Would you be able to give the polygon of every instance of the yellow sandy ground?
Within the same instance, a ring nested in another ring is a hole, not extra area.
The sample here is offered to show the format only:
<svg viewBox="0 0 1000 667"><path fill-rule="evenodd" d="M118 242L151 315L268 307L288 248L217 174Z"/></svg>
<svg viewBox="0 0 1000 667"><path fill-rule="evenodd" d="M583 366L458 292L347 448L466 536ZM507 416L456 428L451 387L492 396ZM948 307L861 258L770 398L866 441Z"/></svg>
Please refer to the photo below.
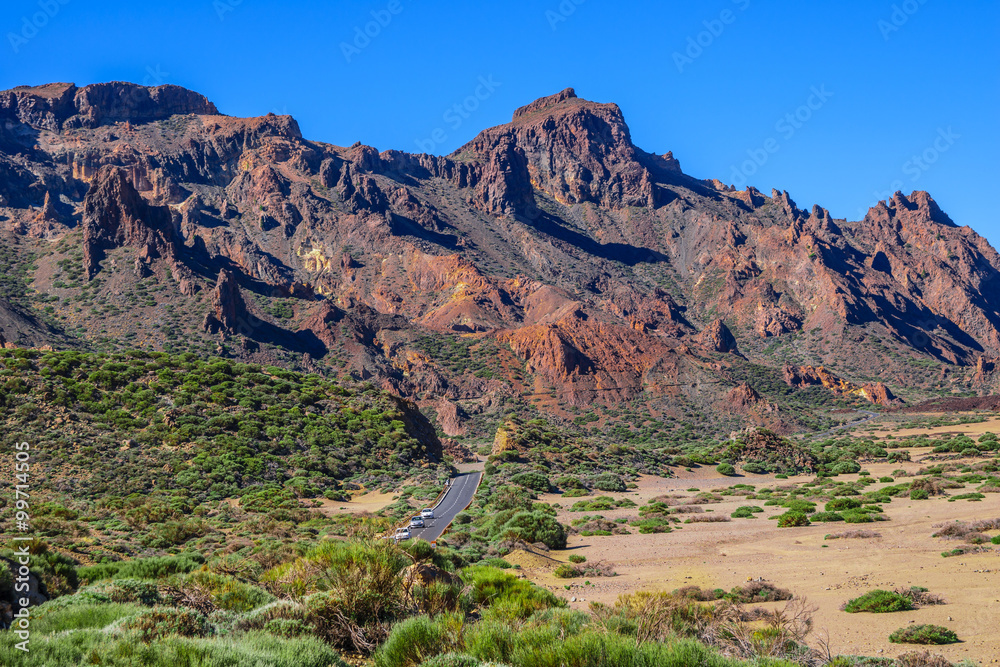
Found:
<svg viewBox="0 0 1000 667"><path fill-rule="evenodd" d="M983 502L948 501L942 497L920 502L898 497L884 507L891 521L869 524L820 523L801 528L779 528L765 517L785 511L771 506L754 519L737 519L724 523L691 523L670 534L585 537L572 535L566 551L549 554L563 563L571 553L585 555L589 562L609 561L620 576L592 579L590 587L575 579L569 592L564 589L568 581L551 576L553 566L538 562L521 564L530 579L575 600L570 606L585 609L591 601L612 602L622 593L644 589L670 590L687 585L728 589L760 576L818 605L814 623L818 634L829 633L833 650L844 654L896 656L913 648L888 642L889 633L911 622L941 624L955 631L963 643L932 649L954 661L969 657L985 665L1000 663L1000 555L994 546L991 553L945 558L939 554L961 543L931 537L937 522L1000 517L1000 494L992 493ZM766 475L724 478L710 468L700 468L673 479L642 477L637 491L609 496L628 497L640 505L660 494L696 495L684 489L710 490L738 483L757 484L758 488L809 480L809 476L780 481ZM848 614L839 610L842 603L873 588L890 588L920 585L947 598L947 605L926 607L910 612L886 614ZM912 451L915 462L865 465L876 478L899 468L915 473L925 449ZM744 503L763 506L763 502L727 496L725 502L703 506L724 517ZM824 535L858 528L876 530L882 538L825 540ZM596 512L607 518L636 517L638 508ZM570 513L564 508L558 518L565 523L594 512ZM542 500L570 505L576 500L547 494ZM982 424L948 428L977 433ZM840 476L846 481L857 476Z"/></svg>

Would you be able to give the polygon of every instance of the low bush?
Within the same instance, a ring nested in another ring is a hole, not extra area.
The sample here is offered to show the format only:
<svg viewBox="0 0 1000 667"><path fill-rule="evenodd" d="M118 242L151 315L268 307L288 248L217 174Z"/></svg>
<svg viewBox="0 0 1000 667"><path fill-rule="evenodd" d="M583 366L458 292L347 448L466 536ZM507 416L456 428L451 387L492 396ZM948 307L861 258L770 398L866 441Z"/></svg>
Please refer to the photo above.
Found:
<svg viewBox="0 0 1000 667"><path fill-rule="evenodd" d="M672 531L670 524L670 520L666 518L658 516L655 516L632 521L629 525L638 528L641 534L667 533Z"/></svg>
<svg viewBox="0 0 1000 667"><path fill-rule="evenodd" d="M911 489L910 494L910 500L925 500L929 499L929 492L925 489L918 488L916 489Z"/></svg>
<svg viewBox="0 0 1000 667"><path fill-rule="evenodd" d="M826 503L825 508L826 512L836 512L846 510L856 509L862 507L862 503L858 500L846 497L841 497Z"/></svg>
<svg viewBox="0 0 1000 667"><path fill-rule="evenodd" d="M736 518L754 518L754 514L761 513L764 511L762 507L756 506L741 506L731 514L731 517Z"/></svg>
<svg viewBox="0 0 1000 667"><path fill-rule="evenodd" d="M959 642L957 635L952 631L942 626L926 624L917 624L898 629L889 636L889 640L894 643L901 643L931 645L939 645Z"/></svg>
<svg viewBox="0 0 1000 667"><path fill-rule="evenodd" d="M626 484L618 475L611 473L604 473L595 478L593 482L593 487L599 490L609 492L623 492L627 490Z"/></svg>
<svg viewBox="0 0 1000 667"><path fill-rule="evenodd" d="M568 560L572 563L577 564L581 563L586 562L586 557L581 555L573 554L568 557Z"/></svg>
<svg viewBox="0 0 1000 667"><path fill-rule="evenodd" d="M428 657L452 651L461 647L461 639L465 624L463 616L451 614L441 614L434 618L426 616L416 616L397 623L393 628L387 639L375 655L375 667L418 667Z"/></svg>
<svg viewBox="0 0 1000 667"><path fill-rule="evenodd" d="M579 577L581 575L581 571L575 566L567 564L561 564L553 571L553 575L558 578L566 578L566 579Z"/></svg>
<svg viewBox="0 0 1000 667"><path fill-rule="evenodd" d="M190 638L173 635L147 643L139 641L130 632L116 637L96 628L46 636L32 635L30 659L25 661L25 654L13 647L18 638L12 633L0 633L0 665L36 664L51 667L76 667L80 665L104 665L108 667L131 667L135 665L150 667L212 666L217 667L347 667L334 649L315 637L282 638L262 632L243 633L237 636Z"/></svg>
<svg viewBox="0 0 1000 667"><path fill-rule="evenodd" d="M777 523L778 527L796 527L807 526L811 524L809 516L805 513L793 511L790 511L778 516Z"/></svg>
<svg viewBox="0 0 1000 667"><path fill-rule="evenodd" d="M960 494L953 496L948 499L948 502L954 502L959 500L978 501L984 500L986 496L981 493L967 493L965 494Z"/></svg>
<svg viewBox="0 0 1000 667"><path fill-rule="evenodd" d="M875 589L857 598L849 600L842 609L849 613L867 612L872 613L888 613L900 611L907 611L914 608L910 598L895 592L879 589Z"/></svg>
<svg viewBox="0 0 1000 667"><path fill-rule="evenodd" d="M750 582L744 586L732 588L732 591L724 596L728 600L739 603L754 603L792 600L793 596L791 592L785 589L781 589L774 585L767 582Z"/></svg>
<svg viewBox="0 0 1000 667"><path fill-rule="evenodd" d="M540 492L547 492L551 485L548 477L540 473L534 472L524 472L511 476L510 481L521 486Z"/></svg>
<svg viewBox="0 0 1000 667"><path fill-rule="evenodd" d="M211 629L203 615L191 609L179 609L167 607L156 607L127 620L122 624L123 629L136 631L141 639L147 643L153 640L175 635L186 637L201 637L210 633Z"/></svg>
<svg viewBox="0 0 1000 667"><path fill-rule="evenodd" d="M158 557L139 559L82 567L77 569L80 580L87 582L94 582L105 579L160 579L176 574L189 572L202 566L205 562L204 557L199 554L183 554L176 556Z"/></svg>
<svg viewBox="0 0 1000 667"><path fill-rule="evenodd" d="M728 476L732 476L736 475L736 470L734 466L728 463L723 463L716 466L716 471L723 475Z"/></svg>

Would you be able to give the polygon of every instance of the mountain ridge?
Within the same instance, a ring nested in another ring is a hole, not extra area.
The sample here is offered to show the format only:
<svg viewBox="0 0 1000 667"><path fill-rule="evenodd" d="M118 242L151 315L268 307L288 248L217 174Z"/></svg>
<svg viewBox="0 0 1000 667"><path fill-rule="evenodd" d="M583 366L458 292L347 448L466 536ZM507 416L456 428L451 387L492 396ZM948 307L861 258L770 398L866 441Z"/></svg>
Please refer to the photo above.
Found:
<svg viewBox="0 0 1000 667"><path fill-rule="evenodd" d="M171 85L151 88L115 82L81 87L62 83L0 92L0 224L12 242L41 255L30 278L35 294L70 304L93 298L95 279L117 298L155 282L158 295L135 313L140 323L116 315L122 334L109 337L104 319L56 310L52 325L74 323L79 345L107 344L127 346L126 332L159 348L177 343L163 333L178 327L202 347L249 360L274 360L375 381L392 392L475 419L520 394L552 391L555 399L540 408L558 414L600 402L643 399L666 414L687 406L730 405L747 420L792 428L796 418L776 410L745 410L763 385L731 393L751 366L780 379L783 364L831 368L873 397L992 391L996 378L972 371L1000 355L1000 255L971 228L957 226L926 192L898 193L857 221L835 219L819 205L801 211L786 192L763 193L686 175L672 154L655 155L636 148L619 107L582 100L571 88L517 108L510 123L488 128L446 157L305 140L292 117L269 115L247 119L223 116L206 97ZM463 338L467 353L496 348L489 367L467 372L421 349L418 340ZM80 280L63 280L81 230L83 254ZM161 300L191 315L166 316Z"/></svg>

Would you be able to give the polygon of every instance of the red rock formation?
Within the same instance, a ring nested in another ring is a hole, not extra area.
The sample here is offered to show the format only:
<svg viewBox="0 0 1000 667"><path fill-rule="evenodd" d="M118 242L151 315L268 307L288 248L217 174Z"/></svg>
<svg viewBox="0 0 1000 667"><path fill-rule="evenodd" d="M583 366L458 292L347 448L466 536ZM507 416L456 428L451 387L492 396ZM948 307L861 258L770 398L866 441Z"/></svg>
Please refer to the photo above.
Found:
<svg viewBox="0 0 1000 667"><path fill-rule="evenodd" d="M796 346L821 356L814 369L794 368L789 383L892 401L882 386L857 386L823 370L824 365L847 377L866 377L876 368L897 387L920 388L944 379L965 390L965 374L950 367L1000 357L1000 255L972 230L955 225L927 193L897 194L856 222L835 219L820 205L800 209L785 191L736 190L716 180L685 176L673 154L654 155L635 148L619 107L579 99L571 89L518 108L509 123L486 130L450 156L415 155L365 146L338 147L304 140L294 118L272 114L246 119L221 116L202 96L172 87L147 88L117 83L82 88L58 84L0 92L0 223L7 231L56 239L78 223L84 230L87 275L94 275L102 251L121 246L135 247L139 275L169 267L183 304L223 266L272 289L270 299L293 297L299 333L288 338L349 357L348 371L426 401L545 386L578 405L641 396L670 411L686 399L697 405L725 405L727 392L700 380L717 380L741 360L710 353L742 350L754 364L772 365L794 331ZM518 361L491 380L454 373L416 348L415 341L427 335L483 339ZM239 321L222 294L214 294L213 317L219 331ZM909 360L932 360L941 366L929 373ZM165 205L174 207L179 225L175 234ZM67 154L65 130L72 129L73 149ZM43 212L31 210L49 192ZM114 273L127 291L126 272Z"/></svg>
<svg viewBox="0 0 1000 667"><path fill-rule="evenodd" d="M737 343L731 332L722 321L721 319L715 319L704 328L695 338L701 344L708 349L715 352L727 353L732 352L738 354Z"/></svg>
<svg viewBox="0 0 1000 667"><path fill-rule="evenodd" d="M251 334L255 322L259 322L248 311L239 286L233 274L223 269L219 274L211 299L211 310L207 313L203 322L203 328L212 334L217 332Z"/></svg>
<svg viewBox="0 0 1000 667"><path fill-rule="evenodd" d="M142 259L149 260L158 257L175 258L177 241L168 208L148 205L128 180L125 171L116 167L107 166L99 169L84 200L83 230L84 234L84 268L89 279L96 274L105 250L125 246L137 248Z"/></svg>
<svg viewBox="0 0 1000 667"><path fill-rule="evenodd" d="M65 127L93 128L102 124L124 121L143 122L167 118L176 114L218 114L216 107L202 95L175 85L147 87L125 82L111 82L90 85L79 88L69 83L57 83L34 87L21 86L0 93L0 115L10 115L29 125L57 132Z"/></svg>
<svg viewBox="0 0 1000 667"><path fill-rule="evenodd" d="M825 387L838 396L853 395L861 396L873 404L887 406L899 404L904 402L895 396L882 382L868 383L859 386L835 375L822 367L805 366L797 367L786 364L783 369L785 380L788 385L800 388L808 386L820 385Z"/></svg>

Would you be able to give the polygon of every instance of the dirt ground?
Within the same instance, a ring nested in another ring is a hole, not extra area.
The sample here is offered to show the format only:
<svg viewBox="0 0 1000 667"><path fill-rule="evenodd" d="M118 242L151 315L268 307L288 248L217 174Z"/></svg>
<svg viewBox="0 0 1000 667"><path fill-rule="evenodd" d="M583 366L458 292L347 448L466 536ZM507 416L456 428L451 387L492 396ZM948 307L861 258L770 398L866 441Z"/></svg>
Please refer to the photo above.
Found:
<svg viewBox="0 0 1000 667"><path fill-rule="evenodd" d="M317 499L320 504L319 510L328 516L339 514L351 514L374 513L391 504L397 496L392 493L384 493L374 490L362 495L353 497L349 502L331 500L324 498Z"/></svg>
<svg viewBox="0 0 1000 667"><path fill-rule="evenodd" d="M897 429L890 427L887 422L877 421L868 426L869 430L858 431L858 435L869 436L880 439L891 433L896 439L911 436L931 436L949 433L957 434L963 433L975 438L986 432L1000 433L1000 416L990 416L984 422L946 426L902 428ZM907 417L924 417L928 418L941 417L941 413L929 413L924 415L907 415Z"/></svg>
<svg viewBox="0 0 1000 667"><path fill-rule="evenodd" d="M898 497L884 507L891 521L857 525L839 522L783 529L765 518L786 511L779 507L767 507L753 519L733 519L729 522L678 524L673 533L642 535L633 527L631 536L570 536L567 550L548 554L556 560L526 559L520 564L528 578L574 600L570 606L585 609L591 601L611 603L622 593L639 590L671 590L688 585L729 589L759 576L818 605L811 645L829 632L831 648L841 654L893 657L918 647L889 643L888 634L911 623L933 623L953 629L962 641L957 644L930 648L952 660L972 659L984 665L1000 663L1000 550L994 546L989 553L943 558L940 553L962 543L931 537L935 524L955 520L972 520L1000 517L1000 494L990 493L983 502L951 501L941 497L918 501ZM648 477L639 479L638 489L612 497L627 497L641 506L649 499L665 493L694 496L688 489L708 490L744 483L763 487L810 481L811 476L777 480L767 474L724 478L712 469L703 467L671 479ZM945 597L947 604L888 614L849 614L839 610L842 603L871 589L920 586ZM557 579L550 573L559 562L566 562L570 554L584 555L588 562L608 561L619 576L584 580ZM638 508L593 512L567 512L574 501L549 493L540 500L564 505L558 517L565 524L584 515L599 514L608 519L638 516ZM918 460L930 450L912 450L913 462L865 465L876 479L900 468L912 473L922 467ZM763 505L763 501L726 496L724 502L702 506L726 518L740 505ZM870 529L882 534L879 538L826 540L823 536L856 528ZM940 429L973 433L1000 429L995 422L992 429L980 423ZM951 495L972 491L974 484L964 490L951 490ZM836 479L848 481L857 477L845 475ZM868 486L870 491L886 484Z"/></svg>

